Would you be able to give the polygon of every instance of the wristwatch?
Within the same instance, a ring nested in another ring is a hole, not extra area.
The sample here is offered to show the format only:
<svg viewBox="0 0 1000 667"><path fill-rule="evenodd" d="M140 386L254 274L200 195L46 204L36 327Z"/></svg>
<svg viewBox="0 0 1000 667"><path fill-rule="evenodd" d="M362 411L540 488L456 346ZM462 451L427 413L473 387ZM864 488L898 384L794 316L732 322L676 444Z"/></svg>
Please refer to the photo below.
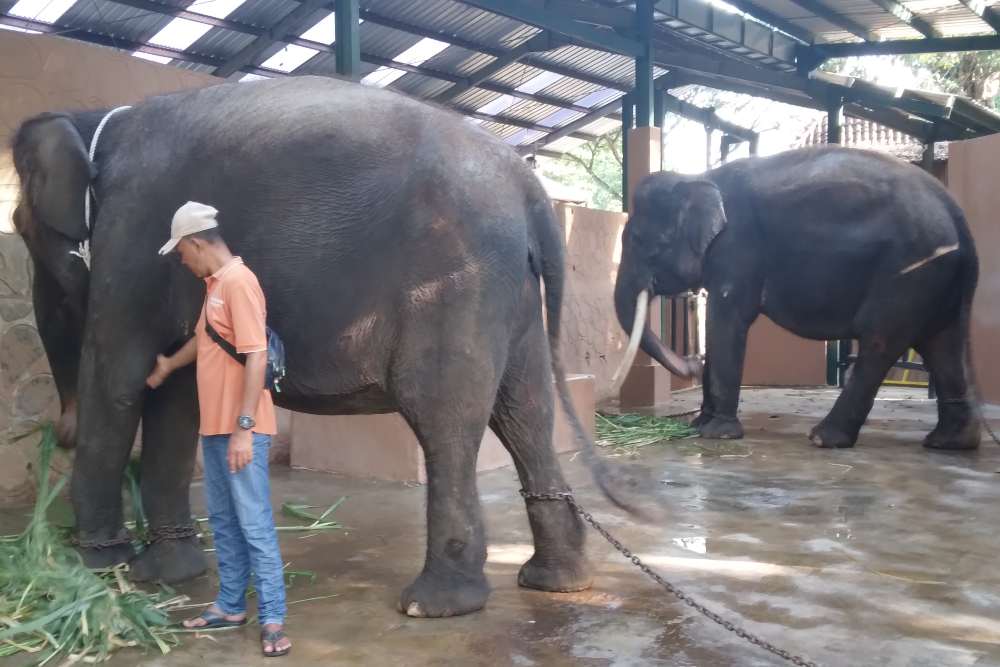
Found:
<svg viewBox="0 0 1000 667"><path fill-rule="evenodd" d="M237 423L240 429L247 430L253 429L256 424L254 419L248 415L242 415L237 418Z"/></svg>

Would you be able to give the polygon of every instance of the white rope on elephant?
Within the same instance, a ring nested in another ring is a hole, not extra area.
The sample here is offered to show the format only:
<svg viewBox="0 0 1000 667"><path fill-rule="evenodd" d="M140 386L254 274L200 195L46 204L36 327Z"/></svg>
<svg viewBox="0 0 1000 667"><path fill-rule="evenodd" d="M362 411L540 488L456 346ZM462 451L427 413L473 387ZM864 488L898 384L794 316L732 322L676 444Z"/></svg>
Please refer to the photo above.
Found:
<svg viewBox="0 0 1000 667"><path fill-rule="evenodd" d="M91 227L91 199L94 195L91 181L89 181L84 194L84 220L89 237L80 242L78 249L69 253L75 256L80 257L89 271L91 266L91 256L89 238ZM94 162L99 139L108 121L115 113L132 108L130 106L120 106L109 111L102 119L96 129L91 141L88 156L90 165Z"/></svg>

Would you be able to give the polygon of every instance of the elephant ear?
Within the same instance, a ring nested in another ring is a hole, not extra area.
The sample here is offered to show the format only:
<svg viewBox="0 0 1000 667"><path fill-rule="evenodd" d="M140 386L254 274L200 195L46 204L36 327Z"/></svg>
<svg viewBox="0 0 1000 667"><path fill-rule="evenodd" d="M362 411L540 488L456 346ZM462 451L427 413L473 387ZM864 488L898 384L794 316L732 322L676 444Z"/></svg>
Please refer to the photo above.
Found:
<svg viewBox="0 0 1000 667"><path fill-rule="evenodd" d="M89 159L82 137L67 117L59 115L46 115L28 121L22 126L14 140L14 157L30 207L32 218L72 240L81 241L89 236L85 215L85 197L96 170Z"/></svg>
<svg viewBox="0 0 1000 667"><path fill-rule="evenodd" d="M710 244L725 228L727 221L721 193L716 185L708 181L691 181L678 183L673 190L678 200L680 209L678 227L696 256L703 259Z"/></svg>

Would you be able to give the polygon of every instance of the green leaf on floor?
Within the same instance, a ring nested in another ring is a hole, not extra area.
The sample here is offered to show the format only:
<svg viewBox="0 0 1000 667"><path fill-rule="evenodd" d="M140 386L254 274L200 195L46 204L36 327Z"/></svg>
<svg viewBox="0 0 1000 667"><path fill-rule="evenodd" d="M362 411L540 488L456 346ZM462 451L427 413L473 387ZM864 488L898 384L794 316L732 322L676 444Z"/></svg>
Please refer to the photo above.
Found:
<svg viewBox="0 0 1000 667"><path fill-rule="evenodd" d="M23 653L35 654L36 664L43 665L58 657L63 663L103 661L120 647L131 646L166 654L178 640L168 626L167 610L186 600L167 591L147 592L127 582L124 566L103 570L91 570L85 567L76 551L62 540L60 528L48 519L49 512L60 514L57 504L66 478L50 483L50 466L56 439L52 426L43 428L38 464L37 499L27 528L15 538L0 541L0 658Z"/></svg>
<svg viewBox="0 0 1000 667"><path fill-rule="evenodd" d="M669 441L697 437L697 431L686 423L677 419L634 414L607 415L596 413L597 446L614 448L616 453L633 453L640 448Z"/></svg>

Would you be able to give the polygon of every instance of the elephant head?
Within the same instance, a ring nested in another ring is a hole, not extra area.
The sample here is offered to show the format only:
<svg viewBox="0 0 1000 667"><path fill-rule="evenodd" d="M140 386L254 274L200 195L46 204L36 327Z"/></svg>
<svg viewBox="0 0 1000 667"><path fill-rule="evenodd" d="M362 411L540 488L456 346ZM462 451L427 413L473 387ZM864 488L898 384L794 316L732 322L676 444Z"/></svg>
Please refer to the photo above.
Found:
<svg viewBox="0 0 1000 667"><path fill-rule="evenodd" d="M20 181L20 196L13 217L15 227L27 246L34 266L33 295L35 317L59 393L62 413L57 429L60 444L66 448L75 445L76 413L76 388L89 283L89 270L80 257L73 254L89 236L85 213L84 199L95 170L89 158L81 135L67 115L45 114L26 121L17 132L12 143L14 165Z"/></svg>
<svg viewBox="0 0 1000 667"><path fill-rule="evenodd" d="M652 295L673 295L702 286L705 256L712 242L725 229L726 219L721 192L711 181L687 179L674 174L662 172L650 176L641 183L635 194L631 214L622 234L622 254L614 294L616 312L622 328L632 332L630 345L623 368L630 367L636 346L677 376L688 377L700 373L700 364L693 360L682 359L662 343L645 322L646 303Z"/></svg>

